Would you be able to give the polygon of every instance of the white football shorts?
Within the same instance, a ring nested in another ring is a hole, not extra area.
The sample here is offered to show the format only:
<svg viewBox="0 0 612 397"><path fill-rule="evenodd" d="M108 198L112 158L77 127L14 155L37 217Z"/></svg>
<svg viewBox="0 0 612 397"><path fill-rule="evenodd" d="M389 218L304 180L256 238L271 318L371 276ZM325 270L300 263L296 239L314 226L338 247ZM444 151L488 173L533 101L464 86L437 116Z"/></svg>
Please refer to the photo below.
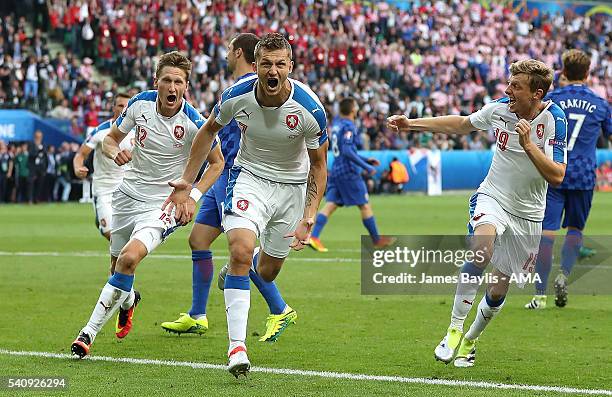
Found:
<svg viewBox="0 0 612 397"><path fill-rule="evenodd" d="M259 239L263 251L274 258L284 258L288 256L293 238L284 236L294 231L303 215L305 202L306 184L287 184L272 181L255 176L241 167L236 166L231 169L227 188L222 225L225 232L238 228L245 228L253 231Z"/></svg>

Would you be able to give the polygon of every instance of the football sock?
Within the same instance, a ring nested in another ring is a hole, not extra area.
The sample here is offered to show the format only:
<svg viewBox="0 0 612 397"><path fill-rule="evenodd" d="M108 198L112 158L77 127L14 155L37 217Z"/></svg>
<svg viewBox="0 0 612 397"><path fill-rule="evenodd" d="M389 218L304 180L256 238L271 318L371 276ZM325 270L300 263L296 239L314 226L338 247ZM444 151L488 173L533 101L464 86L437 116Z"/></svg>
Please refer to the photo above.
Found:
<svg viewBox="0 0 612 397"><path fill-rule="evenodd" d="M495 302L489 297L488 293L485 293L478 306L478 312L475 319L465 336L469 340L474 340L479 337L488 324L501 310L505 301L505 296Z"/></svg>
<svg viewBox="0 0 612 397"><path fill-rule="evenodd" d="M461 274L466 274L472 277L482 276L484 269L479 268L471 262L465 262L460 271L460 278L458 281L452 310L450 326L463 331L463 325L465 320L471 309L478 290L480 286L480 284L476 282L463 282L462 279Z"/></svg>
<svg viewBox="0 0 612 397"><path fill-rule="evenodd" d="M228 332L230 343L235 342L245 342L246 338L248 315L250 304L250 282L248 276L235 276L228 273L225 278L224 293L228 328Z"/></svg>
<svg viewBox="0 0 612 397"><path fill-rule="evenodd" d="M192 306L188 314L193 318L199 318L206 314L207 301L209 296L209 292L212 279L214 266L213 265L212 252L209 250L192 250L192 257L193 268L192 273Z"/></svg>
<svg viewBox="0 0 612 397"><path fill-rule="evenodd" d="M362 220L363 225L364 225L373 241L375 244L380 238L380 236L377 229L375 218L376 217L372 216L370 217Z"/></svg>
<svg viewBox="0 0 612 397"><path fill-rule="evenodd" d="M311 235L312 237L319 238L320 235L323 229L327 222L328 218L328 217L321 213L318 213L316 219L315 225L314 225L312 234Z"/></svg>
<svg viewBox="0 0 612 397"><path fill-rule="evenodd" d="M135 296L134 289L132 288L129 294L122 304L120 306L122 310L128 310L134 304Z"/></svg>
<svg viewBox="0 0 612 397"><path fill-rule="evenodd" d="M540 281L535 281L536 293L538 295L545 295L549 276L552 266L552 258L553 254L554 238L546 235L542 235L539 246L539 250L536 262L535 273L539 275Z"/></svg>
<svg viewBox="0 0 612 397"><path fill-rule="evenodd" d="M578 230L572 229L567 232L562 250L561 257L561 268L565 276L569 276L574 265L578 257L580 249L582 245L583 239L582 232Z"/></svg>
<svg viewBox="0 0 612 397"><path fill-rule="evenodd" d="M250 268L249 276L267 303L271 314L277 315L282 313L286 306L286 304L274 282L266 282L257 272L257 265L259 257L259 247L255 249L251 270Z"/></svg>
<svg viewBox="0 0 612 397"><path fill-rule="evenodd" d="M97 334L104 325L113 315L129 295L132 290L134 275L127 275L115 272L109 279L103 289L87 324L82 330L91 337L92 343Z"/></svg>

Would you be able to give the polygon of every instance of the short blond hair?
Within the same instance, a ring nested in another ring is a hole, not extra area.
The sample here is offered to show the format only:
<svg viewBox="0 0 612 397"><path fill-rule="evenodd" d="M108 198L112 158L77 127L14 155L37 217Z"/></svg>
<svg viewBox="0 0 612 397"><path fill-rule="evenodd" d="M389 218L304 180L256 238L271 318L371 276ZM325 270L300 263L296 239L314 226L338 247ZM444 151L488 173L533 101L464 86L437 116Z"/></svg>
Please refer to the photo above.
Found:
<svg viewBox="0 0 612 397"><path fill-rule="evenodd" d="M185 72L186 76L185 76L188 81L192 68L192 64L190 60L184 55L177 51L172 51L172 52L163 54L160 58L156 68L155 77L159 79L162 69L167 66L179 68Z"/></svg>
<svg viewBox="0 0 612 397"><path fill-rule="evenodd" d="M583 80L587 78L591 62L591 57L583 51L578 49L571 49L562 53L563 73L569 81Z"/></svg>
<svg viewBox="0 0 612 397"><path fill-rule="evenodd" d="M554 73L552 69L542 62L534 59L524 60L515 62L510 65L510 72L512 75L525 74L529 76L529 85L532 92L534 92L539 89L542 89L543 93L543 97L546 95L553 81Z"/></svg>

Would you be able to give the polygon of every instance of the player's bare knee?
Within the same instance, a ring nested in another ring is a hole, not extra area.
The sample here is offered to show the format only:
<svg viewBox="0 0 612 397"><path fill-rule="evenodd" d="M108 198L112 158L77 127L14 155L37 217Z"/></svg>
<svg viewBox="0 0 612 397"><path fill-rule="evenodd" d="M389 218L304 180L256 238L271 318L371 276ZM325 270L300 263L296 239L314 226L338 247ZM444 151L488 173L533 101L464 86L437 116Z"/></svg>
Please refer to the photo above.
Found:
<svg viewBox="0 0 612 397"><path fill-rule="evenodd" d="M473 261L475 266L482 269L486 268L490 262L493 254L493 248L487 244L477 244L472 247L474 254L474 259Z"/></svg>
<svg viewBox="0 0 612 397"><path fill-rule="evenodd" d="M263 280L267 282L271 282L275 280L281 269L273 266L258 266L258 273L262 278Z"/></svg>
<svg viewBox="0 0 612 397"><path fill-rule="evenodd" d="M198 233L194 233L193 230L189 237L189 243L191 250L205 250L209 249L210 245L206 238Z"/></svg>
<svg viewBox="0 0 612 397"><path fill-rule="evenodd" d="M133 274L140 260L138 253L131 250L123 250L118 258L115 269L121 273L126 274Z"/></svg>
<svg viewBox="0 0 612 397"><path fill-rule="evenodd" d="M253 248L248 246L247 244L235 243L230 245L229 249L230 251L230 265L231 269L237 271L246 269L246 273L248 274L248 269L251 267L253 254Z"/></svg>

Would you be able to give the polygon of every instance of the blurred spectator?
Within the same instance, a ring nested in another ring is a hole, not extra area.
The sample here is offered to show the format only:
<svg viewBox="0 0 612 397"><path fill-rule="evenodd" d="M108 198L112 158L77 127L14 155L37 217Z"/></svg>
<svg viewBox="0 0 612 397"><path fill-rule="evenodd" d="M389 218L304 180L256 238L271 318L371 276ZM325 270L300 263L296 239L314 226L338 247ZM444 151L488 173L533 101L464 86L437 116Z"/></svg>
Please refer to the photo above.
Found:
<svg viewBox="0 0 612 397"><path fill-rule="evenodd" d="M597 184L596 188L600 191L612 191L612 162L608 160L599 166L596 171Z"/></svg>
<svg viewBox="0 0 612 397"><path fill-rule="evenodd" d="M29 157L28 161L29 173L28 183L30 184L28 190L30 193L29 201L31 205L32 202L46 201L45 194L45 178L48 164L47 149L43 142L43 133L38 129L34 134L33 142L30 143L28 150Z"/></svg>
<svg viewBox="0 0 612 397"><path fill-rule="evenodd" d="M399 161L397 157L394 157L390 163L388 169L383 172L380 183L381 183L380 191L387 193L401 193L404 185L409 181L409 175L407 169L404 164Z"/></svg>
<svg viewBox="0 0 612 397"><path fill-rule="evenodd" d="M53 197L56 202L60 200L59 192L60 186L62 190L61 201L64 202L68 201L71 190L71 176L70 169L74 155L72 151L69 143L65 142L61 145L60 152L56 154L57 174L53 190Z"/></svg>
<svg viewBox="0 0 612 397"><path fill-rule="evenodd" d="M4 141L0 140L0 203L3 202L8 201L8 180L11 178L13 166L13 160Z"/></svg>
<svg viewBox="0 0 612 397"><path fill-rule="evenodd" d="M44 188L44 201L50 202L54 200L53 192L57 175L57 163L55 153L55 148L52 144L47 147L47 167L45 175Z"/></svg>
<svg viewBox="0 0 612 397"><path fill-rule="evenodd" d="M69 108L69 103L67 99L62 99L61 103L58 104L49 114L49 116L55 118L60 119L64 119L68 120L72 119L73 115L73 111Z"/></svg>
<svg viewBox="0 0 612 397"><path fill-rule="evenodd" d="M24 143L19 146L16 152L15 162L14 160L15 168L16 192L16 201L20 203L27 202L31 202L32 197L31 186L29 182L30 173L29 164L28 143Z"/></svg>

